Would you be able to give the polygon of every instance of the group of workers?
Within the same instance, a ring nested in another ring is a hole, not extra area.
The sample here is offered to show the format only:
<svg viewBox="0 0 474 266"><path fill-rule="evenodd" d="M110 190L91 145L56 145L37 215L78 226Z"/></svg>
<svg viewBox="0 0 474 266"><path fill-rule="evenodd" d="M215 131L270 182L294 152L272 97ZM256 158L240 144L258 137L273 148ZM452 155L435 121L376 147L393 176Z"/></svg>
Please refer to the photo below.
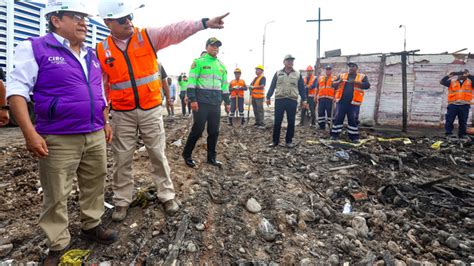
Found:
<svg viewBox="0 0 474 266"><path fill-rule="evenodd" d="M6 97L1 94L5 89L1 83L0 100L8 98L9 105L24 136L27 149L39 158L39 176L44 195L43 209L38 222L48 239L49 253L44 260L43 265L57 265L62 254L69 246L71 237L68 228L67 199L72 189L73 179L77 176L80 192L81 238L103 244L113 243L117 238L117 231L103 226L100 221L104 211L104 188L107 169L105 144L110 142L114 160L112 185L114 206L112 220L118 222L125 220L133 195L132 159L138 136L143 140L152 164L152 177L165 212L171 215L179 210L165 152L165 134L162 115L162 87L166 95L168 114L175 113L170 103L174 102L176 87L170 80L165 78L158 62L156 52L173 44L179 43L197 32L208 28L221 29L228 14L196 21L184 21L158 28L138 29L132 24L134 8L128 0L100 0L99 12L111 34L96 46L95 51L84 45L87 32L87 17L91 16L85 3L79 0L49 0L45 12L49 29L49 34L21 42L15 49L15 67L9 74ZM257 127L264 127L264 102L269 105L274 94L275 112L271 147L279 146L281 125L286 112L288 124L285 141L287 147L293 147L295 120L299 98L304 117L308 108L311 115L311 124L315 125L317 104L319 129L324 129L332 116L334 102L336 106L331 133L331 139L337 139L342 130L344 120L347 115L349 138L356 143L359 139L357 116L366 90L370 88L367 76L358 72L357 63L348 63L349 71L336 77L330 64L325 66L325 73L316 78L313 67L308 67L305 79L293 66L295 58L287 54L283 60L284 67L276 72L265 96L266 79L263 74L264 68L260 65L255 68L256 76L248 87L241 78L241 69L234 69L235 79L228 83L226 67L217 57L222 42L214 37L206 40L205 51L192 64L188 77L183 73L178 80L183 115L192 112L193 124L182 153L186 165L195 168L197 164L192 157L193 151L207 124L207 164L220 167L222 163L218 161L216 148L219 134L221 107L223 101L231 123L234 117L243 117L244 91L249 89ZM465 115L466 103L472 101L472 77L465 71L458 80L451 79L455 73L443 79L442 84L450 87L447 122L458 116L460 121L468 120ZM36 125L29 120L27 105L33 91ZM0 124L8 123L8 114L0 109ZM446 126L446 133L452 133L452 127ZM7 102L0 102L3 107Z"/></svg>

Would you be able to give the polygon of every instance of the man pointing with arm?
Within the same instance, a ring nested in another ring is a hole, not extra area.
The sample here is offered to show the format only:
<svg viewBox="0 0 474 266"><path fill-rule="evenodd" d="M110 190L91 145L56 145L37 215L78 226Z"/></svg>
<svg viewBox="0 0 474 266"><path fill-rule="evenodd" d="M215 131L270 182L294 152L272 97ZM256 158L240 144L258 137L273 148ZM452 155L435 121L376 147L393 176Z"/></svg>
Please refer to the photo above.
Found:
<svg viewBox="0 0 474 266"><path fill-rule="evenodd" d="M128 208L132 200L134 182L132 174L132 159L137 139L138 132L145 143L153 168L152 176L157 189L158 199L163 203L165 211L169 214L175 213L179 208L175 198L175 192L170 175L170 170L165 153L165 134L162 115L161 79L157 59L156 52L169 46L181 42L198 31L208 28L223 28L223 20L228 14L210 19L206 18L196 21L184 21L158 28L139 29L133 25L133 10L132 1L118 0L102 0L99 5L99 12L105 23L111 31L111 35L97 46L98 59L106 76L106 85L110 86L110 97L113 118L111 122L114 133L114 138L112 144L115 162L113 178L114 201L116 208L112 216L113 221L122 221L126 217Z"/></svg>

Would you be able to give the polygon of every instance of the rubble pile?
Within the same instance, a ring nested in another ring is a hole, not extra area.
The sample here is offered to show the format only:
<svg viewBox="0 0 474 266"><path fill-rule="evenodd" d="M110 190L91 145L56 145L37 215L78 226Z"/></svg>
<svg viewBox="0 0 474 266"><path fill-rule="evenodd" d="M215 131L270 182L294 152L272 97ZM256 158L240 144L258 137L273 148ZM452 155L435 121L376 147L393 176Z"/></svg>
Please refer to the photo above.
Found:
<svg viewBox="0 0 474 266"><path fill-rule="evenodd" d="M73 238L71 248L92 250L87 262L113 262L154 265L179 261L183 266L206 262L211 264L262 265L311 265L318 263L341 265L348 263L358 265L427 265L444 264L463 265L474 262L474 189L474 147L469 142L449 141L435 137L392 138L365 132L363 144L327 141L327 133L304 127L296 128L296 147L291 149L284 147L269 148L271 129L257 129L250 125L234 128L222 122L219 140L218 156L224 163L222 170L206 164L205 138L198 146L193 156L199 163L199 169L187 168L181 158L182 145L189 132L190 119L175 119L166 121L167 139L167 152L181 208L177 215L167 218L158 202L132 208L123 224L113 223L110 218L112 210L108 209L104 216L104 223L119 230L121 239L109 247L87 243L79 239L78 192L75 186L69 202L70 227ZM0 147L1 160L0 177L0 261L14 260L18 262L38 261L47 251L45 237L36 223L41 210L41 189L38 181L36 160L19 145ZM146 152L139 148L134 157L134 172L137 190L151 186L150 167ZM108 184L105 201L112 203L112 193ZM113 165L109 155L109 171Z"/></svg>

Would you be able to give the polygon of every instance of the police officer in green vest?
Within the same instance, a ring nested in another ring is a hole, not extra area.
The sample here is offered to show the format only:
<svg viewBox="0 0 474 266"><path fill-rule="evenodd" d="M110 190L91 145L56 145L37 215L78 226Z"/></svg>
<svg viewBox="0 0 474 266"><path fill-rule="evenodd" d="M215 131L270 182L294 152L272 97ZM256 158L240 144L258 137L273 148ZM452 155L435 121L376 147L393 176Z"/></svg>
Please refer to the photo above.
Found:
<svg viewBox="0 0 474 266"><path fill-rule="evenodd" d="M219 131L220 119L221 111L220 107L223 99L225 103L226 112L230 111L230 103L226 69L222 62L217 59L217 55L222 42L213 37L206 41L206 54L194 60L189 74L187 94L193 111L194 124L193 125L182 154L186 164L190 167L195 168L196 164L192 157L192 153L196 143L201 136L207 122L207 131L208 135L207 140L207 162L212 165L221 167L222 163L216 160L216 148Z"/></svg>
<svg viewBox="0 0 474 266"><path fill-rule="evenodd" d="M180 93L179 95L181 102L182 116L186 115L186 105L188 105L188 112L191 113L190 104L187 98L186 94L188 82L188 77L187 79L186 73L182 73L178 78L178 84L180 89Z"/></svg>

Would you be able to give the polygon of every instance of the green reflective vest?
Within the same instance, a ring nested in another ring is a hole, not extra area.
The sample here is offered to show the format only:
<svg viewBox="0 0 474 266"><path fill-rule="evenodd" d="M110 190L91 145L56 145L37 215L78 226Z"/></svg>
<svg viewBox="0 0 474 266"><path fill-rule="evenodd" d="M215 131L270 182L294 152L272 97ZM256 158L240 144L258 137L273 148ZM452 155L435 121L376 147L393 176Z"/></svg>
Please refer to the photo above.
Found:
<svg viewBox="0 0 474 266"><path fill-rule="evenodd" d="M227 72L225 67L221 61L207 54L199 58L195 59L191 67L188 79L188 96L191 101L195 101L213 104L220 104L223 98L223 94L228 96L229 92L227 77ZM226 100L225 95L223 100Z"/></svg>
<svg viewBox="0 0 474 266"><path fill-rule="evenodd" d="M179 83L180 91L186 91L187 89L188 83L187 79L185 82L185 80L181 80Z"/></svg>

